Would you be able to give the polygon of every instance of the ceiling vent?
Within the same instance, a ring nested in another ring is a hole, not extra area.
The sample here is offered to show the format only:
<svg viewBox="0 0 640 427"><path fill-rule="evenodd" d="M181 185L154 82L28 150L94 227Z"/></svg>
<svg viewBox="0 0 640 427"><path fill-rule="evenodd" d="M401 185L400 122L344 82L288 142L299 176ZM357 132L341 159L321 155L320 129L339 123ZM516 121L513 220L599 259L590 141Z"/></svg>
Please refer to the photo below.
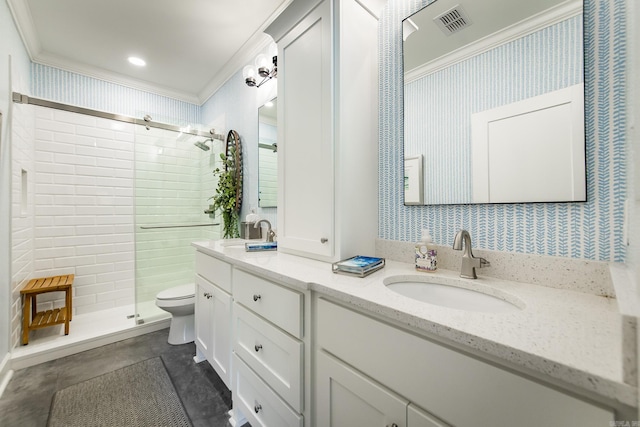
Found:
<svg viewBox="0 0 640 427"><path fill-rule="evenodd" d="M456 5L451 9L440 15L434 18L434 21L441 30L447 36L462 30L467 27L472 23L467 14L461 5Z"/></svg>

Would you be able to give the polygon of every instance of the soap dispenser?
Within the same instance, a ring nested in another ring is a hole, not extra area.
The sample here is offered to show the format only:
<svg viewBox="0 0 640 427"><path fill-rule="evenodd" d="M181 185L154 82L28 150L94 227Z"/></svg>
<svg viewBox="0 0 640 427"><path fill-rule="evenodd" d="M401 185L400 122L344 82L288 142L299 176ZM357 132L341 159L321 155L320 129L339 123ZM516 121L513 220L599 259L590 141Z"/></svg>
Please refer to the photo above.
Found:
<svg viewBox="0 0 640 427"><path fill-rule="evenodd" d="M254 228L255 223L259 220L259 216L255 212L255 207L250 207L250 213L246 215L246 220L241 222L241 238L246 239L261 239L261 228Z"/></svg>
<svg viewBox="0 0 640 427"><path fill-rule="evenodd" d="M432 238L427 229L422 229L421 241L415 246L415 266L416 270L426 272L434 272L437 268L437 251L433 245Z"/></svg>

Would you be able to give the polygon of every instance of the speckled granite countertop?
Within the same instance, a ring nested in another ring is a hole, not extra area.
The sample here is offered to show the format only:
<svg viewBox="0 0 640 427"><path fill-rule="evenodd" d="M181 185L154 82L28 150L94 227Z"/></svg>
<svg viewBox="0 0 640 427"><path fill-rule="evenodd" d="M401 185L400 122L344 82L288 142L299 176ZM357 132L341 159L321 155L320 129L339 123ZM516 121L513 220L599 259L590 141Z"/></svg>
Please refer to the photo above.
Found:
<svg viewBox="0 0 640 427"><path fill-rule="evenodd" d="M480 278L476 280L460 279L457 272L442 269L433 274L416 272L411 264L387 261L385 268L364 278L333 274L329 263L277 252L246 252L243 246L222 246L219 241L203 241L192 243L196 249L248 271L301 290L311 290L395 321L488 357L552 382L575 386L588 392L630 406L637 406L637 389L623 382L621 317L615 300L579 292L493 279ZM437 277L442 284L449 282L471 288L478 287L494 289L494 294L507 294L508 298L525 305L521 310L507 313L485 313L447 308L415 301L387 289L383 282L386 278L400 275Z"/></svg>

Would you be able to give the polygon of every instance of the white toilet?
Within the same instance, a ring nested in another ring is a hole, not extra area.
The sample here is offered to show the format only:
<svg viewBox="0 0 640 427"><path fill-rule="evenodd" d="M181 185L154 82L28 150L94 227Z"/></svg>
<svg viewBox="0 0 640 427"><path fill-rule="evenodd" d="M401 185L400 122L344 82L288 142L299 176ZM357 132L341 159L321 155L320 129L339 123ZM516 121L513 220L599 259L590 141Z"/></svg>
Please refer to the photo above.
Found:
<svg viewBox="0 0 640 427"><path fill-rule="evenodd" d="M169 344L176 345L193 342L195 338L194 313L195 301L195 284L187 284L167 289L158 293L156 297L156 305L160 308L172 314L168 342Z"/></svg>

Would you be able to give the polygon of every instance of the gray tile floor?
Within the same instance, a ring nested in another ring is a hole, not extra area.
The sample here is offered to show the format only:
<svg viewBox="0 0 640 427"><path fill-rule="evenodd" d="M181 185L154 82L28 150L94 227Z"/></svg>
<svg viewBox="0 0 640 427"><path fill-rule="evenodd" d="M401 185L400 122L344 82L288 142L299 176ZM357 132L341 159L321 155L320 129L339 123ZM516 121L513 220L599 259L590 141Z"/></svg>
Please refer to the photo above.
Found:
<svg viewBox="0 0 640 427"><path fill-rule="evenodd" d="M17 371L11 380L0 401L0 427L46 427L52 397L56 391L92 378L156 356L161 357L194 427L229 427L227 411L231 408L231 394L219 377L207 362L196 364L192 358L195 353L194 343L176 346L167 344L168 329L115 343Z"/></svg>

